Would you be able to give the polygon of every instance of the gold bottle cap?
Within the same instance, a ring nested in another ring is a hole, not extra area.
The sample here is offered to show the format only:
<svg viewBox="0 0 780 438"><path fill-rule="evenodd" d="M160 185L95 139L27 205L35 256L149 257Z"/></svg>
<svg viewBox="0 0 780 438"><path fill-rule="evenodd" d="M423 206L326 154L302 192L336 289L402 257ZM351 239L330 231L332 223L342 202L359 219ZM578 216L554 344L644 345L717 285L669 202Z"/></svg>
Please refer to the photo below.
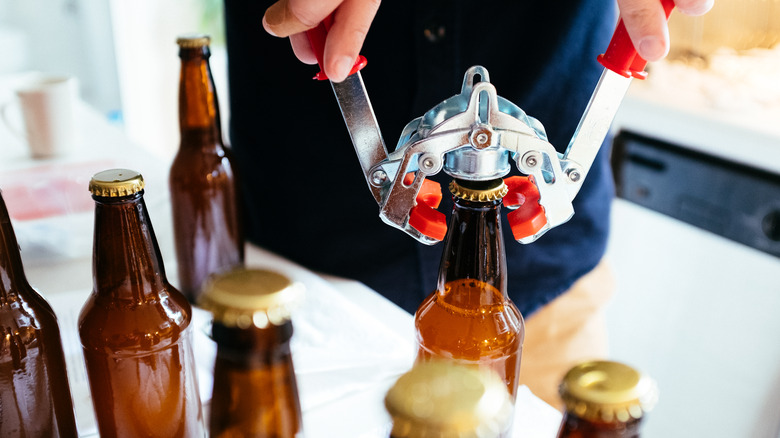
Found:
<svg viewBox="0 0 780 438"><path fill-rule="evenodd" d="M483 202L489 202L501 199L507 194L508 188L504 182L500 180L495 180L496 184L479 189L469 188L463 186L459 184L454 180L450 182L449 187L450 192L456 197L470 201Z"/></svg>
<svg viewBox="0 0 780 438"><path fill-rule="evenodd" d="M409 372L400 377L387 394L385 400L386 409L393 419L393 430L391 435L396 438L444 438L491 438L500 436L510 426L514 408L505 384L495 371L457 364L451 361L437 361L417 363Z"/></svg>
<svg viewBox="0 0 780 438"><path fill-rule="evenodd" d="M568 412L589 421L615 422L624 422L642 417L644 413L652 408L657 400L658 392L656 382L629 366L618 362L608 361L591 361L577 365L566 374L560 386L559 390Z"/></svg>
<svg viewBox="0 0 780 438"><path fill-rule="evenodd" d="M266 328L269 323L278 326L290 320L292 311L299 303L303 295L303 284L292 281L284 275L269 270L240 268L213 276L207 281L199 301L200 306L214 314L214 320L226 326L244 329L249 327Z"/></svg>
<svg viewBox="0 0 780 438"><path fill-rule="evenodd" d="M176 43L182 48L201 48L199 47L209 46L210 42L210 36L203 34L186 34L178 37Z"/></svg>
<svg viewBox="0 0 780 438"><path fill-rule="evenodd" d="M137 171L126 169L110 169L95 174L90 181L89 186L89 190L94 196L101 197L121 197L133 195L143 190L145 185L142 175Z"/></svg>

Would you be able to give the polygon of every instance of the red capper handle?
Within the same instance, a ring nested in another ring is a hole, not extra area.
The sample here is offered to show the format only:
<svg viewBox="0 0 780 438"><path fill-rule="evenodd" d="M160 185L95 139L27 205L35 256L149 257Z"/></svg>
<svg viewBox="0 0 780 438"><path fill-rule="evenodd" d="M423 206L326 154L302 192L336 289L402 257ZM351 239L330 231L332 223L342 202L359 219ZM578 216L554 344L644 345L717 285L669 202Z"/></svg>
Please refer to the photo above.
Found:
<svg viewBox="0 0 780 438"><path fill-rule="evenodd" d="M598 61L606 68L625 77L630 77L638 79L645 79L648 74L644 71L647 61L638 55L634 46L630 39L622 18L618 22L616 29L605 53L597 57ZM667 20L675 6L674 0L661 0Z"/></svg>
<svg viewBox="0 0 780 438"><path fill-rule="evenodd" d="M540 194L532 176L513 176L503 180L509 189L503 200L504 205L508 207L518 207L515 211L508 213L507 218L514 237L516 241L533 235L540 231L547 223L544 208L539 204Z"/></svg>
<svg viewBox="0 0 780 438"><path fill-rule="evenodd" d="M324 47L328 32L333 22L332 15L329 15L316 27L306 31L308 39L316 57L320 70L313 78L317 80L325 80L329 79L324 71ZM365 67L367 61L364 56L359 54L349 74L353 74Z"/></svg>
<svg viewBox="0 0 780 438"><path fill-rule="evenodd" d="M442 199L442 191L439 183L425 178L416 197L416 205L410 210L410 216L408 221L409 225L424 235L439 241L443 240L446 234L447 227L445 215L437 210ZM414 182L415 172L410 172L405 175L403 184L410 185Z"/></svg>

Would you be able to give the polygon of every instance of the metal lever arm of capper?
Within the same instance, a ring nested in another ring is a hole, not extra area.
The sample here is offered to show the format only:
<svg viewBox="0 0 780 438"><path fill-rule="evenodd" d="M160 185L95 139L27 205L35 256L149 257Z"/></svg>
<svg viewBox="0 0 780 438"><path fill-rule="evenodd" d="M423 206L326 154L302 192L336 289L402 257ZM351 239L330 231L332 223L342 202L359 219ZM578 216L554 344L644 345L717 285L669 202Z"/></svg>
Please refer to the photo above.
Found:
<svg viewBox="0 0 780 438"><path fill-rule="evenodd" d="M406 232L418 240L427 244L439 242L443 237L442 221L435 210L441 197L440 187L431 181L426 181L424 177L410 178L401 172L387 173L391 167L401 167L402 163L389 163L387 150L371 105L359 70L366 65L365 57L359 56L351 72L343 82L331 82L332 87L344 119L368 186L380 208L380 217L387 223ZM328 79L324 71L324 46L332 20L331 15L315 28L307 31L308 38L320 66L321 71L314 78L322 81ZM415 209L426 214L424 218L415 225L410 219L410 212ZM406 183L401 182L406 178L410 180Z"/></svg>
<svg viewBox="0 0 780 438"><path fill-rule="evenodd" d="M622 19L620 19L606 52L598 57L598 60L605 68L587 106L563 157L564 171L567 176L570 200L576 196L598 153L618 109L633 78L643 79L648 75L644 70L647 63L637 52L630 39ZM673 0L661 0L667 20L675 5Z"/></svg>
<svg viewBox="0 0 780 438"><path fill-rule="evenodd" d="M382 204L382 197L381 186L372 185L370 171L373 166L387 158L387 150L383 139L371 104L368 97L360 72L367 62L364 56L358 56L350 73L344 81L338 83L330 81L367 183L377 203ZM324 46L328 31L332 22L333 17L329 16L316 27L306 32L307 36L317 59L321 70L314 78L318 80L324 80L329 79L324 71Z"/></svg>

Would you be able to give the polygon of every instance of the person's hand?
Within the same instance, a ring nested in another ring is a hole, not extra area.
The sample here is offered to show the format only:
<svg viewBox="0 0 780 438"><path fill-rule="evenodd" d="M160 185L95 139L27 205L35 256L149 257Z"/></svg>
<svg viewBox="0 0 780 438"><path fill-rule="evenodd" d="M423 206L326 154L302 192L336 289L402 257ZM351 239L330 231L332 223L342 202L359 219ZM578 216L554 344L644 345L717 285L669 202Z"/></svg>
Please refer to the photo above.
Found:
<svg viewBox="0 0 780 438"><path fill-rule="evenodd" d="M630 38L639 55L647 61L656 61L666 56L669 50L669 37L667 23L660 0L617 0L621 15ZM687 15L701 15L710 10L715 0L675 0L676 9Z"/></svg>
<svg viewBox="0 0 780 438"><path fill-rule="evenodd" d="M307 38L304 32L318 25L324 18L333 13L334 22L328 34L324 50L324 69L329 78L336 82L342 81L347 75L352 67L379 6L380 0L280 0L268 8L263 18L263 25L267 32L278 37L289 37L295 54L304 63L313 64L317 62ZM667 23L659 0L617 0L628 33L640 56L649 61L655 61L665 57L669 49L669 39ZM715 0L675 0L677 9L682 13L688 15L701 15L710 10Z"/></svg>
<svg viewBox="0 0 780 438"><path fill-rule="evenodd" d="M279 37L289 37L295 54L302 62L309 64L318 63L304 32L316 26L331 13L333 13L333 23L328 33L324 49L324 72L333 82L339 82L344 80L353 66L361 48L371 23L379 6L380 0L279 0L266 10L262 22L266 32Z"/></svg>

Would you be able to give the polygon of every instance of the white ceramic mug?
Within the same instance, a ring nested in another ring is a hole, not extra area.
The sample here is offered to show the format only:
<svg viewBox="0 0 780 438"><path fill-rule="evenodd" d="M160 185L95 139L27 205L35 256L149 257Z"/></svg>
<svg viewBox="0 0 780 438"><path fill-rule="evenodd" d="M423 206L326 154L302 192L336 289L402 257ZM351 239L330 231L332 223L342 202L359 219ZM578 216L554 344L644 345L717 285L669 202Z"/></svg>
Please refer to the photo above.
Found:
<svg viewBox="0 0 780 438"><path fill-rule="evenodd" d="M3 105L1 111L3 120L10 130L26 140L31 154L35 158L47 158L56 156L65 155L75 147L76 139L75 118L74 114L76 101L78 97L78 83L76 78L72 76L65 76L42 75L28 81L15 90L17 102L9 102ZM8 114L14 103L18 103L24 126L23 130L14 124Z"/></svg>

